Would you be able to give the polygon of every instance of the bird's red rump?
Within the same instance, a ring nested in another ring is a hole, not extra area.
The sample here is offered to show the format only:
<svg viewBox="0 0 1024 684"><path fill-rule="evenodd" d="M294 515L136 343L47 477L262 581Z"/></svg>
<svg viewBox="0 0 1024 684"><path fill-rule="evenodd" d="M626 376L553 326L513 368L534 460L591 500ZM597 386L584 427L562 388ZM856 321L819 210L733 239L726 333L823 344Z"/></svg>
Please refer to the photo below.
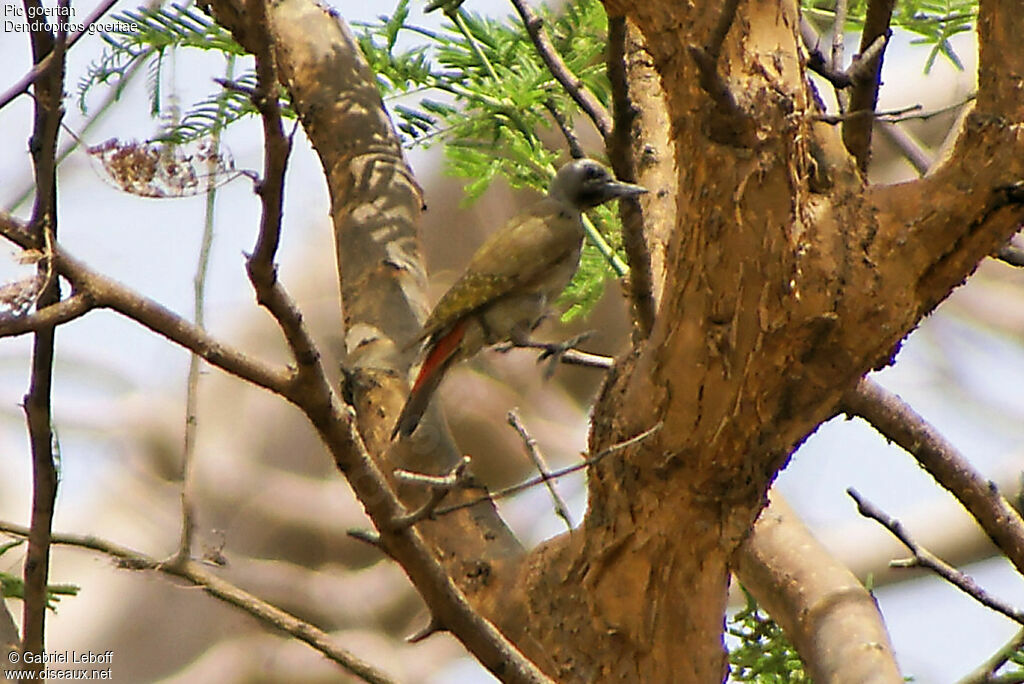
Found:
<svg viewBox="0 0 1024 684"><path fill-rule="evenodd" d="M457 349L463 338L467 323L466 319L457 323L451 330L434 344L422 365L411 391L414 395L421 386L436 370L444 365L447 360Z"/></svg>

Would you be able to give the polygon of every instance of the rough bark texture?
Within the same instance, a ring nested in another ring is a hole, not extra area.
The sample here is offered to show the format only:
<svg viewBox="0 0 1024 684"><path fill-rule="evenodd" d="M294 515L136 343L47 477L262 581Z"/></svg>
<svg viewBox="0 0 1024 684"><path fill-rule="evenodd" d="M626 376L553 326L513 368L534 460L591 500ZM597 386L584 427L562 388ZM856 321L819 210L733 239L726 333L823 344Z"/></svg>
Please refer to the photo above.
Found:
<svg viewBox="0 0 1024 684"><path fill-rule="evenodd" d="M664 292L651 340L619 362L595 408L591 448L600 449L663 422L664 428L653 438L592 470L589 509L582 534L552 542L534 554L521 580L529 613L521 631L505 631L560 680L718 681L725 669L721 633L730 558L764 504L766 490L795 447L833 412L838 398L866 371L889 363L901 339L1019 225L1022 213L1012 188L1022 174L1019 85L1021 55L1010 41L1022 20L1008 3L981 3L981 94L950 162L931 178L891 188L869 189L834 131L814 122L814 103L801 62L795 3L742 2L716 68L740 107L754 120L754 144L721 136L721 110L700 86L698 70L686 47L704 44L717 19L719 3L608 2L609 13L626 13L643 32L666 93L678 168L677 219L668 251Z"/></svg>
<svg viewBox="0 0 1024 684"><path fill-rule="evenodd" d="M1024 34L1024 19L1015 3L984 0L980 20L981 68L977 104L948 163L929 178L892 188L869 188L835 130L814 120L816 103L803 66L795 1L743 1L720 50L700 53L719 21L720 2L605 0L610 14L626 16L644 36L650 69L661 76L676 163L675 177L656 186L674 196L675 213L645 209L662 224L646 227L658 307L651 336L618 360L595 407L591 446L595 452L662 423L658 433L591 468L588 515L582 527L517 559L516 544L489 507L422 528L465 591L516 645L558 681L713 682L725 677L722 631L731 560L766 501L768 487L793 450L834 411L837 401L867 371L889 363L901 339L1019 225L1023 214L1014 184L1022 177L1020 76L1024 61L1014 37ZM401 350L422 312L422 275L415 234L420 195L405 166L369 74L350 38L323 10L301 0L285 0L269 10L280 69L327 174L336 229L349 354L347 388L365 440L386 467L413 462L442 469L454 453L441 427L425 433L430 444L391 454L386 441L404 394L409 355ZM636 180L649 185L641 162Z"/></svg>

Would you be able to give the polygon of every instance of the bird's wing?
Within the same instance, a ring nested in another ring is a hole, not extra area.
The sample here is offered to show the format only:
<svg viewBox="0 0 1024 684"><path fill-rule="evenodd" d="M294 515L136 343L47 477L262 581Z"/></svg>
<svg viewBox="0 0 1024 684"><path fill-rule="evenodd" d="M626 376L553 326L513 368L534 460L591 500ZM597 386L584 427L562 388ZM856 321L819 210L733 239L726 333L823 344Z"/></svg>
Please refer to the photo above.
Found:
<svg viewBox="0 0 1024 684"><path fill-rule="evenodd" d="M446 329L462 316L509 293L519 286L542 278L554 264L569 257L581 245L582 231L579 215L564 211L558 202L545 198L525 213L513 218L487 240L473 256L465 272L442 297L425 323L419 339L426 339Z"/></svg>

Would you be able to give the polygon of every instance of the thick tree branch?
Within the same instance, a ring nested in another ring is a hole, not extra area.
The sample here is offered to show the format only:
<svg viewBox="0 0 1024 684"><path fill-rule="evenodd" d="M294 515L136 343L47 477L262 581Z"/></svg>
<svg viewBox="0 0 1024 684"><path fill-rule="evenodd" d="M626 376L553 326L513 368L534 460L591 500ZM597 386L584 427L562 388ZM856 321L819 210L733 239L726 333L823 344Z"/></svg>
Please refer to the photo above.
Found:
<svg viewBox="0 0 1024 684"><path fill-rule="evenodd" d="M873 597L847 568L833 558L814 537L780 496L773 491L769 506L763 510L748 539L739 547L734 558L734 570L743 585L782 627L800 654L814 682L902 682L886 629Z"/></svg>
<svg viewBox="0 0 1024 684"><path fill-rule="evenodd" d="M400 397L398 346L384 331L406 330L408 339L417 325L405 294L394 285L421 275L416 259L413 224L421 202L385 114L373 78L351 33L333 14L306 0L285 0L268 7L269 41L281 78L324 165L332 197L350 355L346 368L357 413L342 403L325 380L319 360L310 360L317 371L300 375L306 382L290 397L317 430L380 533L382 545L403 568L432 611L432 620L457 636L484 666L506 681L539 682L550 680L471 607L417 527L396 527L394 523L408 513L366 445L382 454L390 427L380 419L397 413ZM248 50L260 54L267 49L261 26L253 25L239 5L226 1L210 3L216 16ZM498 537L483 538L482 530L462 535L487 545ZM457 554L444 554L451 563L459 562ZM381 411L381 406L395 406L395 411ZM381 308L382 301L394 309Z"/></svg>
<svg viewBox="0 0 1024 684"><path fill-rule="evenodd" d="M724 41L719 64L742 107L757 114L754 151L716 143L699 113L709 108L699 83L708 72L693 63L686 49L714 30L719 4L658 1L604 0L610 14L626 14L639 26L665 89L677 160L677 212L668 249L666 293L648 343L618 362L594 409L592 449L616 442L655 416L667 426L653 441L591 471L585 549L615 548L600 560L567 544L558 550L598 575L581 613L600 616L634 638L616 641L620 665L603 660L596 652L613 647L597 632L586 654L617 673L652 681L673 676L709 681L721 676L721 619L727 562L762 506L767 488L794 448L833 413L840 399L868 370L888 364L903 337L1021 224L1016 184L1024 176L1019 92L1015 95L1011 74L1024 73L1012 36L1023 34L1022 17L1003 2L982 0L979 26L982 60L979 98L958 151L934 176L896 188L866 189L862 175L838 144L838 134L811 120L818 107L801 65L796 3L740 3L733 29L741 39ZM656 599L683 585L693 600L670 607ZM641 602L660 628L652 631L643 610L618 600L623 595L653 597ZM685 550L660 540L665 529L688 539ZM806 181L819 159L829 180L821 185ZM685 646L657 639L662 632L690 634ZM684 647L694 669L680 672L675 654ZM623 653L622 642L646 645Z"/></svg>
<svg viewBox="0 0 1024 684"><path fill-rule="evenodd" d="M99 537L57 533L53 535L53 543L97 552L116 560L119 568L138 571L155 571L186 580L217 599L241 609L269 627L278 629L304 642L360 679L377 684L388 684L395 681L377 668L335 644L331 636L314 625L299 619L218 577L191 559L181 563L165 563L139 552ZM19 537L28 537L29 530L22 526L0 520L0 532Z"/></svg>
<svg viewBox="0 0 1024 684"><path fill-rule="evenodd" d="M999 492L994 483L983 478L959 451L897 395L888 391L871 380L862 379L855 389L844 396L840 409L851 415L859 416L880 432L886 439L896 443L914 456L918 462L941 485L953 494L982 527L988 536L1022 574L1024 574L1024 522L1019 514Z"/></svg>

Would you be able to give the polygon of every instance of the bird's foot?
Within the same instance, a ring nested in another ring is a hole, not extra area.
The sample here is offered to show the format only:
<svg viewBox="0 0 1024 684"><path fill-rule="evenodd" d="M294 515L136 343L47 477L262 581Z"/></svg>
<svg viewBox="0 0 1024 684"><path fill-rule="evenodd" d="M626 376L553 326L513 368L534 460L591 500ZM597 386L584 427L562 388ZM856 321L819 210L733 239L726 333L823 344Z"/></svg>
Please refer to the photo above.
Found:
<svg viewBox="0 0 1024 684"><path fill-rule="evenodd" d="M552 377L556 368L561 362L564 355L582 342L594 335L595 331L591 330L579 334L560 343L533 343L529 346L539 349L543 349L543 351L538 357L538 363L548 360L548 365L544 373L546 379Z"/></svg>

